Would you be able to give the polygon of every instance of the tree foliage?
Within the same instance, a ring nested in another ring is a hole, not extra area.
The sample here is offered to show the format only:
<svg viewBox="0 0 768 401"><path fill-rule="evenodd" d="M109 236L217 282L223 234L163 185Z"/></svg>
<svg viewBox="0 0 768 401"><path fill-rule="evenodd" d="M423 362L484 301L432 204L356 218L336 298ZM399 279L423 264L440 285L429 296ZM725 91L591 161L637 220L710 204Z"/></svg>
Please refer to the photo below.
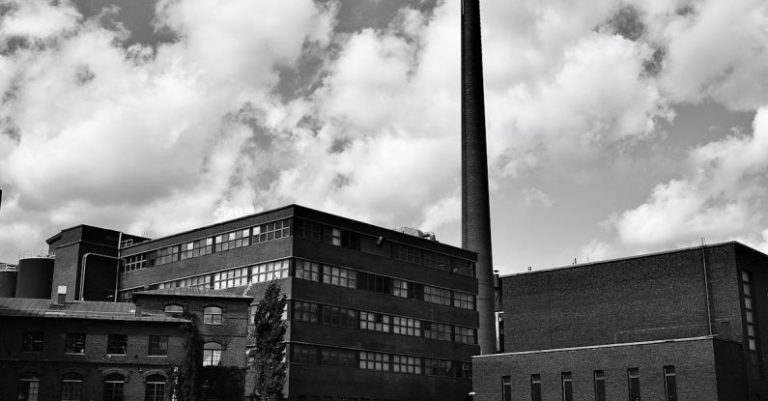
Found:
<svg viewBox="0 0 768 401"><path fill-rule="evenodd" d="M284 337L286 330L286 326L283 316L287 302L286 295L282 294L279 285L272 283L267 288L264 296L257 306L254 320L255 326L250 343L256 345L251 352L255 374L254 387L254 395L261 401L283 401L283 389L286 376L286 368L284 359L285 349Z"/></svg>

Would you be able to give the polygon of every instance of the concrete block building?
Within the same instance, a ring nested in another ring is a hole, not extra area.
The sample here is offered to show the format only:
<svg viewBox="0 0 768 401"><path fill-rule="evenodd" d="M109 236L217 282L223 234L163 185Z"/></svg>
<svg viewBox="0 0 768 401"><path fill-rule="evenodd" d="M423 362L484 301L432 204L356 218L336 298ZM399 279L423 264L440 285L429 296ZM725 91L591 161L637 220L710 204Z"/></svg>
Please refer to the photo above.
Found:
<svg viewBox="0 0 768 401"><path fill-rule="evenodd" d="M474 358L476 400L640 400L761 400L768 396L764 374L766 334L760 329L768 326L768 269L768 256L736 242L724 243L501 277L504 353Z"/></svg>

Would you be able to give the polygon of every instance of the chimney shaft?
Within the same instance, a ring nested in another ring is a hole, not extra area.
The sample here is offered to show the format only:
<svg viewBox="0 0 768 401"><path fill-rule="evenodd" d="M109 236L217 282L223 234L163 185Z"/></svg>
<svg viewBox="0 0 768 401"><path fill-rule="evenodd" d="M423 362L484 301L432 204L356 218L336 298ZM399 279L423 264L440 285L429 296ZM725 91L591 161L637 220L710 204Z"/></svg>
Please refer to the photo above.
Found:
<svg viewBox="0 0 768 401"><path fill-rule="evenodd" d="M462 0L462 169L462 247L479 253L476 268L478 283L477 309L479 313L479 324L478 339L481 355L495 352L494 313L494 295L491 238L486 135L485 129L483 80L479 0Z"/></svg>

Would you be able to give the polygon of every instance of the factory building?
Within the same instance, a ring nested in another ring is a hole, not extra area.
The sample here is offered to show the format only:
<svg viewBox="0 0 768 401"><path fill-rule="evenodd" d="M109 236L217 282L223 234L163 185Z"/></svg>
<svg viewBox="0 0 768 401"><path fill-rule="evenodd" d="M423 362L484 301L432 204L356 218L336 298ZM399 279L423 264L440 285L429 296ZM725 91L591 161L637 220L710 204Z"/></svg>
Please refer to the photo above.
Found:
<svg viewBox="0 0 768 401"><path fill-rule="evenodd" d="M729 242L620 259L504 276L500 280L503 305L503 353L474 358L476 400L529 400L533 401L610 400L726 400L731 401L764 400L768 395L765 379L766 341L765 327L768 323L768 256L737 242Z"/></svg>
<svg viewBox="0 0 768 401"><path fill-rule="evenodd" d="M51 257L27 270L40 276L34 295L56 294L33 302L67 305L107 304L106 299L148 315L175 318L183 311L218 317L220 325L200 325L204 362L247 369L247 318L270 283L277 283L289 299L286 333L288 377L285 390L289 400L464 400L471 390L471 356L479 353L477 342L478 318L476 303L475 253L437 242L432 234L413 229L395 230L379 227L295 205L288 206L153 240L90 226L79 226L63 230L48 240ZM242 393L249 396L252 386L247 376ZM19 345L21 336L10 341Z"/></svg>

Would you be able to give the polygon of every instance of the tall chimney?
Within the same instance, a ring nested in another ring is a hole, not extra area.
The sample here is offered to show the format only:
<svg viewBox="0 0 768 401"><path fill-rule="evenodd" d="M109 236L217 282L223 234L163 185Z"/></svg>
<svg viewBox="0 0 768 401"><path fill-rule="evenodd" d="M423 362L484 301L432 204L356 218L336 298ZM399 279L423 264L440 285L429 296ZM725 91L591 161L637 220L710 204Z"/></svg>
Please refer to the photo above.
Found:
<svg viewBox="0 0 768 401"><path fill-rule="evenodd" d="M481 355L495 352L494 313L494 293L488 180L487 154L484 109L484 98L479 0L462 0L462 197L462 247L478 253L476 272L478 283L477 309L479 313L479 326L478 339Z"/></svg>

